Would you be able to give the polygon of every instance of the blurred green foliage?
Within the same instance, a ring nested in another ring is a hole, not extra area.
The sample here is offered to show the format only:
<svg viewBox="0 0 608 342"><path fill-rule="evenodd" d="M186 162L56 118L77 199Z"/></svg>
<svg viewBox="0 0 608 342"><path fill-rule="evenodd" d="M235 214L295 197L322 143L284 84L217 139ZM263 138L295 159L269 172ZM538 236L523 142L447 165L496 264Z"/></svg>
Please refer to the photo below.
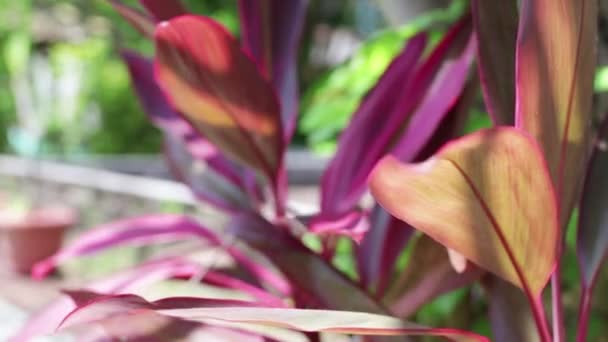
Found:
<svg viewBox="0 0 608 342"><path fill-rule="evenodd" d="M153 50L152 43L145 39L117 14L105 0L18 0L0 0L0 151L29 155L38 154L109 153L152 153L160 150L161 135L149 122L142 111L131 87L127 71L118 54L121 48L135 49L150 56ZM236 1L214 0L209 1L185 0L186 5L193 11L214 17L235 33L238 29L238 19L236 15ZM124 3L140 8L137 0L128 0Z"/></svg>
<svg viewBox="0 0 608 342"><path fill-rule="evenodd" d="M598 69L595 80L595 91L598 92L608 92L608 66L604 66L599 68Z"/></svg>

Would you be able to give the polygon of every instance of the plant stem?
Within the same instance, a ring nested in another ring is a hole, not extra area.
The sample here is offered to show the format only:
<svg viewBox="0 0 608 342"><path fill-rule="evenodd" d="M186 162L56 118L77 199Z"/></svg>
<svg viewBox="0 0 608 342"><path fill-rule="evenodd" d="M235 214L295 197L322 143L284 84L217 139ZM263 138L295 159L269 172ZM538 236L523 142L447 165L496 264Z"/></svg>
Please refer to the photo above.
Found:
<svg viewBox="0 0 608 342"><path fill-rule="evenodd" d="M558 258L555 270L551 277L551 284L552 306L552 324L553 330L554 342L561 342L565 341L565 333L563 311L561 288L560 278L561 272L561 258Z"/></svg>
<svg viewBox="0 0 608 342"><path fill-rule="evenodd" d="M592 290L586 286L584 286L581 294L579 312L579 317L577 333L576 342L585 342L587 338L589 319L590 312L591 308L591 296Z"/></svg>
<svg viewBox="0 0 608 342"><path fill-rule="evenodd" d="M531 308L540 337L541 341L545 342L549 342L553 341L548 327L541 296L537 298L528 298L532 306Z"/></svg>

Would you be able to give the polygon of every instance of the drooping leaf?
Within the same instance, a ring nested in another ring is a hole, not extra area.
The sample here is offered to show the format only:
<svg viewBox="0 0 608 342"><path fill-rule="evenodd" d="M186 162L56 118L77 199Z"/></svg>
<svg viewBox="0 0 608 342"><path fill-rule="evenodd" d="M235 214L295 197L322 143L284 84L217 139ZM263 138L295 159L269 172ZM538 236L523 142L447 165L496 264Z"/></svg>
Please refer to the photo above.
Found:
<svg viewBox="0 0 608 342"><path fill-rule="evenodd" d="M366 181L370 171L378 160L387 153L392 152L401 160L411 161L419 155L432 138L433 134L460 96L468 79L470 66L475 53L475 42L471 33L472 28L470 17L465 17L450 30L425 61L419 61L426 44L426 38L423 33L412 38L402 53L392 63L374 88L364 100L355 114L350 125L341 136L337 152L323 176L321 208L323 213L338 216L350 210L360 199L367 186Z"/></svg>
<svg viewBox="0 0 608 342"><path fill-rule="evenodd" d="M504 127L483 130L452 142L439 151L435 156L422 163L405 165L400 163L393 157L387 157L378 164L370 177L372 193L378 202L392 214L422 231L443 245L456 251L475 263L525 290L528 295L535 298L540 294L554 268L558 235L557 207L552 185L541 153L535 141L518 129Z"/></svg>
<svg viewBox="0 0 608 342"><path fill-rule="evenodd" d="M396 262L398 257L410 239L414 231L408 224L387 213L385 210L378 206L373 209L370 218L370 230L356 249L356 256L358 272L361 284L369 291L379 297L383 296L384 292L392 277Z"/></svg>
<svg viewBox="0 0 608 342"><path fill-rule="evenodd" d="M516 95L516 126L527 131L538 140L543 150L557 194L559 202L561 225L566 225L579 195L587 159L590 152L593 82L596 65L597 19L597 0L523 0L521 4L519 31L517 42Z"/></svg>
<svg viewBox="0 0 608 342"><path fill-rule="evenodd" d="M202 265L186 260L179 258L169 258L171 259L157 260L145 263L134 268L121 271L105 278L94 281L87 285L86 290L106 294L122 294L132 292L140 288L163 280L195 274L201 273L204 269ZM36 336L49 334L55 331L65 317L78 306L66 296L61 296L31 316L26 323L13 338L16 341L28 341Z"/></svg>
<svg viewBox="0 0 608 342"><path fill-rule="evenodd" d="M583 193L580 205L577 238L577 254L580 266L582 282L583 287L590 291L593 287L600 269L608 254L608 178L608 147L606 139L608 139L608 119L601 129L590 162L583 189Z"/></svg>
<svg viewBox="0 0 608 342"><path fill-rule="evenodd" d="M408 317L416 312L420 307L441 295L459 288L469 285L478 279L482 273L477 267L468 263L463 273L457 273L451 265L446 248L442 246L424 234L416 240L414 248L405 270L394 282L383 300L391 309L393 313L400 317Z"/></svg>
<svg viewBox="0 0 608 342"><path fill-rule="evenodd" d="M471 4L475 26L475 31L478 42L478 65L487 109L495 125L510 125L514 124L515 106L515 52L518 24L518 9L516 0L489 1L479 0L473 0Z"/></svg>
<svg viewBox="0 0 608 342"><path fill-rule="evenodd" d="M151 39L153 38L155 29L155 24L154 19L136 9L127 6L120 1L116 0L108 0L114 9L138 31L145 36Z"/></svg>
<svg viewBox="0 0 608 342"><path fill-rule="evenodd" d="M539 337L528 301L518 288L496 277L490 275L484 282L484 287L486 291L489 305L489 315L491 322L493 337L493 341L500 342L509 342L513 341L530 342L535 342L539 341Z"/></svg>
<svg viewBox="0 0 608 342"><path fill-rule="evenodd" d="M425 335L444 337L458 341L487 341L487 338L469 332L453 329L429 328L388 316L361 312L319 310L263 308L247 306L206 307L206 305L197 305L197 299L190 308L185 301L179 301L184 304L172 309L174 299L168 299L163 302L148 302L138 296L99 296L91 300L87 293L88 303L72 313L64 322L63 327L90 322L100 321L114 313L121 313L129 310L134 314L139 314L150 311L171 317L206 323L210 321L233 323L244 323L268 327L281 328L307 332L329 332L333 333L378 336Z"/></svg>
<svg viewBox="0 0 608 342"><path fill-rule="evenodd" d="M283 294L287 294L291 292L289 284L281 277L265 266L260 264L233 246L226 246L218 235L213 231L182 215L160 214L126 219L107 224L93 229L54 255L36 264L31 271L34 278L42 278L46 276L58 265L72 258L100 252L115 247L129 245L141 245L165 242L172 242L196 238L213 246L223 248L237 263L254 276L262 283L276 289Z"/></svg>
<svg viewBox="0 0 608 342"><path fill-rule="evenodd" d="M117 341L167 341L194 342L200 341L211 342L237 341L241 342L266 342L267 340L262 336L236 329L223 327L188 321L161 315L150 310L136 314L124 313L117 313L113 316L86 324L74 326L66 331L71 337L80 342Z"/></svg>
<svg viewBox="0 0 608 342"><path fill-rule="evenodd" d="M295 300L309 307L382 313L387 311L364 291L329 264L317 254L310 250L280 227L275 227L261 217L248 214L233 217L229 231L241 240L264 255L290 280L294 287L294 295L301 296Z"/></svg>
<svg viewBox="0 0 608 342"><path fill-rule="evenodd" d="M297 71L297 50L302 33L308 0L294 0L290 1L278 0L239 0L238 4L241 24L242 46L259 64L263 72L272 82L278 92L282 108L281 112L282 124L284 129L285 141L289 141L294 131L299 108L299 101Z"/></svg>
<svg viewBox="0 0 608 342"><path fill-rule="evenodd" d="M155 34L156 46L155 66L157 79L161 87L176 109L184 114L190 123L225 154L245 165L252 167L271 179L275 179L282 162L283 140L279 106L271 84L258 71L255 63L242 52L233 37L219 24L208 18L188 15L179 17L163 23L158 26Z"/></svg>
<svg viewBox="0 0 608 342"><path fill-rule="evenodd" d="M170 19L187 13L187 12L180 0L138 0L147 10L150 14L154 16L157 21L169 20Z"/></svg>

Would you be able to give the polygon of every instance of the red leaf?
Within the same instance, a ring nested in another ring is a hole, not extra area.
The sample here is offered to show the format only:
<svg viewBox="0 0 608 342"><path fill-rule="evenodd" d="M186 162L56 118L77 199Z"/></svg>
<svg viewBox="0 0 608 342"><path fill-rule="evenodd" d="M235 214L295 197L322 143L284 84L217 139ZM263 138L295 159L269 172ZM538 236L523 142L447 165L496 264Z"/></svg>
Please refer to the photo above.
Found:
<svg viewBox="0 0 608 342"><path fill-rule="evenodd" d="M241 51L233 37L221 26L207 17L183 16L163 23L156 28L156 54L155 65L157 78L161 87L171 100L174 107L185 115L192 125L223 152L234 159L256 169L274 181L279 171L282 162L283 140L279 106L271 84L260 75L255 64Z"/></svg>

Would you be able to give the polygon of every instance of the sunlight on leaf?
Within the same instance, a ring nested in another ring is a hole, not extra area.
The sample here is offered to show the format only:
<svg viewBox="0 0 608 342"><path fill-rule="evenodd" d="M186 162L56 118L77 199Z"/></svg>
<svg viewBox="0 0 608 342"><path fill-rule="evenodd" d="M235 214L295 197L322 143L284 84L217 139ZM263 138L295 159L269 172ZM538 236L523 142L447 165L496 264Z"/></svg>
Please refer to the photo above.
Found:
<svg viewBox="0 0 608 342"><path fill-rule="evenodd" d="M558 233L557 208L552 186L540 150L531 138L516 129L503 127L481 131L452 142L427 161L417 164L403 164L389 156L380 162L370 177L372 194L389 212L427 234L445 246L455 250L482 267L509 281L535 296L540 294L554 268Z"/></svg>

